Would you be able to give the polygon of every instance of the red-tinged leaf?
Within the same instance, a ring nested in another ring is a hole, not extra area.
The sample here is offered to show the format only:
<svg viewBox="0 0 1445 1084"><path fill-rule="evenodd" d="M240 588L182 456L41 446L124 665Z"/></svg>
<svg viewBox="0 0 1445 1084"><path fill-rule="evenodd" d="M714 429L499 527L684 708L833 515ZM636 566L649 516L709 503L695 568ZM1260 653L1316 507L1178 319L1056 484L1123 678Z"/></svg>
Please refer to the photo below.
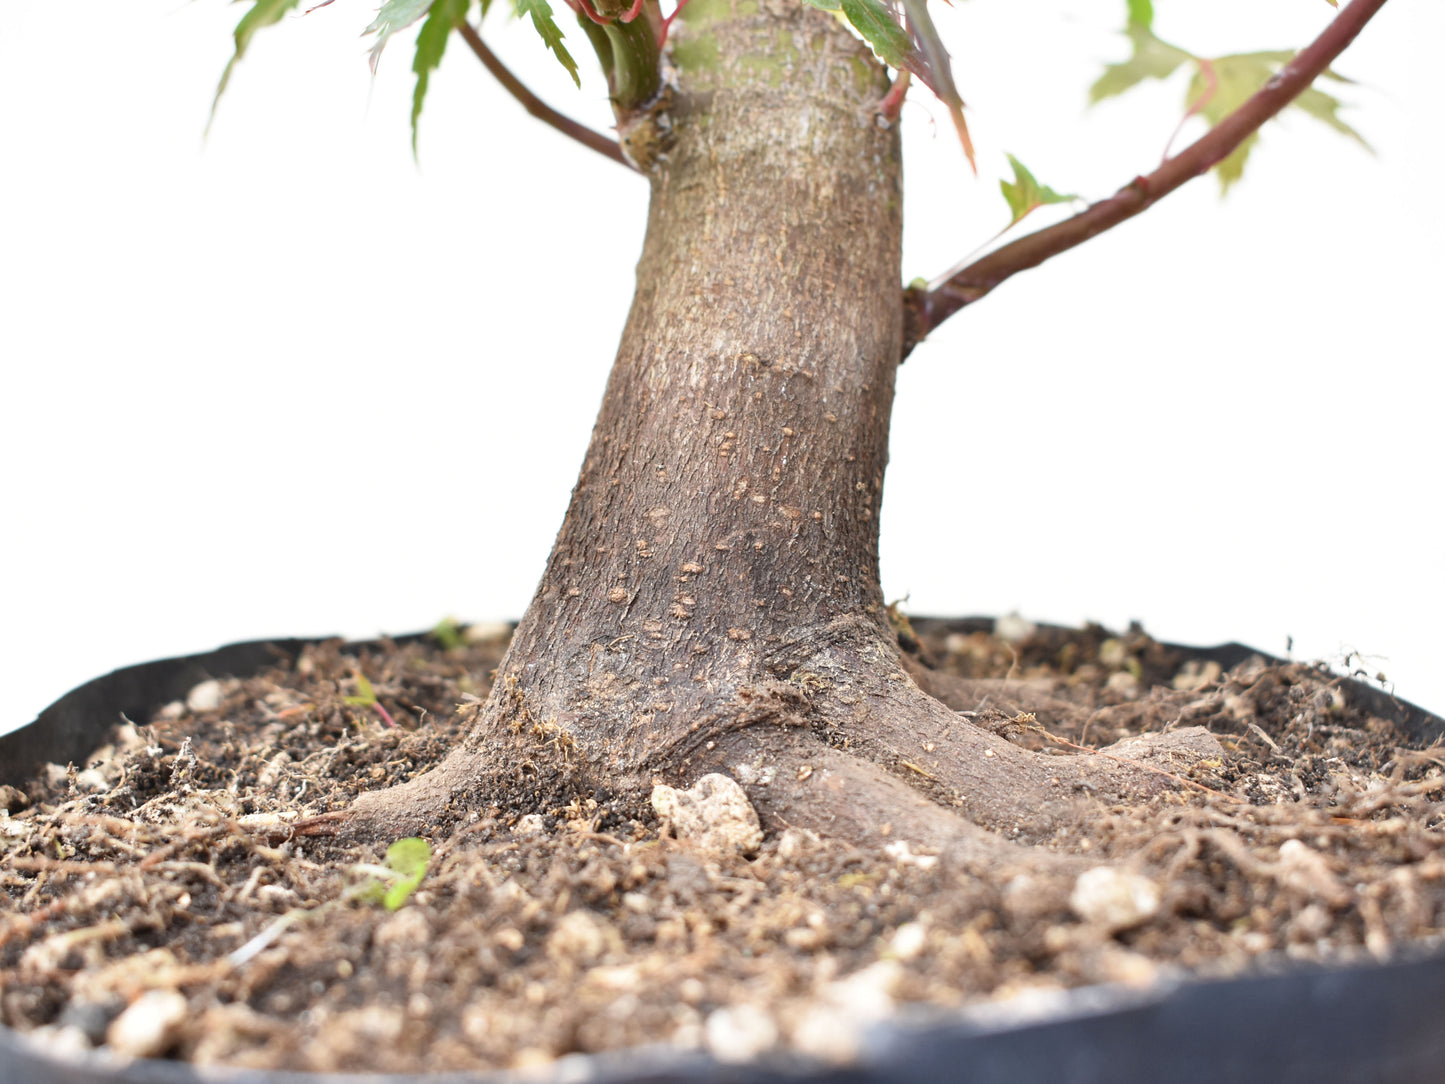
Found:
<svg viewBox="0 0 1445 1084"><path fill-rule="evenodd" d="M903 0L905 14L917 47L908 66L939 98L948 108L965 154L972 170L977 176L977 167L974 150L963 113L964 104L953 80L950 58L927 10L927 0ZM920 54L925 62L921 65L913 62Z"/></svg>
<svg viewBox="0 0 1445 1084"><path fill-rule="evenodd" d="M1213 127L1242 105L1296 55L1288 51L1261 51L1227 56L1200 62L1200 69L1189 85L1188 96L1191 112L1196 112ZM1288 109L1299 109L1358 142L1368 150L1369 146L1360 134L1337 115L1341 102L1318 88L1309 87L1291 102ZM1250 154L1257 142L1257 136L1252 136L1215 167L1223 192L1240 179Z"/></svg>
<svg viewBox="0 0 1445 1084"><path fill-rule="evenodd" d="M233 55L226 65L216 91L207 128L208 132L220 99L227 86L235 65L243 56L256 32L262 28L279 22L287 12L297 6L298 0L256 0L240 21L233 34L235 46Z"/></svg>
<svg viewBox="0 0 1445 1084"><path fill-rule="evenodd" d="M391 35L413 24L425 16L431 7L433 0L387 0L378 12L377 16L363 32L363 36L374 33L378 36L369 53L369 61L372 73L375 74L380 56Z"/></svg>
<svg viewBox="0 0 1445 1084"><path fill-rule="evenodd" d="M1000 181L1000 187L1012 213L1010 228L1038 207L1046 205L1071 202L1081 198L1076 195L1059 193L1048 186L1040 184L1028 169L1010 153L1008 158L1014 173L1014 182Z"/></svg>

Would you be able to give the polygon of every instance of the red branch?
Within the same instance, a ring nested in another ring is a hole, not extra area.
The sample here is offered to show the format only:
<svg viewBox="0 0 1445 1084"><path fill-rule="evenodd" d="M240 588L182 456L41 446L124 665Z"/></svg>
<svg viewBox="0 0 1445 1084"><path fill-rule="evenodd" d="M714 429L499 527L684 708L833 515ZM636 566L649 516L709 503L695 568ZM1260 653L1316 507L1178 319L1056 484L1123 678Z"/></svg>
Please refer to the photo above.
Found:
<svg viewBox="0 0 1445 1084"><path fill-rule="evenodd" d="M484 43L474 28L469 23L463 22L457 28L459 33L487 69L497 80L530 114L591 149L629 168L634 168L627 160L615 140L567 117L544 103L513 75Z"/></svg>
<svg viewBox="0 0 1445 1084"><path fill-rule="evenodd" d="M965 306L985 296L1005 280L1085 242L1136 215L1188 181L1203 174L1226 157L1309 86L1347 47L1387 0L1351 0L1314 42L1295 56L1265 86L1194 143L1147 176L1137 177L1113 196L1060 223L1014 241L950 274L933 289L906 289L903 358L933 329Z"/></svg>

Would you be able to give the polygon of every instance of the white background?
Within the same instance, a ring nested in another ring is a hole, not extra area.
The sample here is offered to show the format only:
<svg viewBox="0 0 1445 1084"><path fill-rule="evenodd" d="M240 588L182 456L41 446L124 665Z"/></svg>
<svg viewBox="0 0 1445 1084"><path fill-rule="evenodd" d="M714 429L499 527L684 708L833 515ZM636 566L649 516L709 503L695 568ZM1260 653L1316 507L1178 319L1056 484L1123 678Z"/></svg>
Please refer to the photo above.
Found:
<svg viewBox="0 0 1445 1084"><path fill-rule="evenodd" d="M207 143L200 136L240 9L214 0L72 0L64 5L7 3L0 53L0 347L0 731L23 723L67 689L115 666L271 635L370 635L426 628L446 613L477 621L521 615L565 506L630 296L647 195L643 181L530 121L454 38L423 112L419 166L408 149L410 32L393 41L372 83L359 37L372 5L346 0L262 32L234 77ZM884 590L921 614L1020 613L1055 622L1143 620L1157 636L1201 644L1236 638L1272 652L1332 658L1357 647L1411 700L1445 710L1445 557L1440 506L1442 167L1437 53L1445 31L1441 4L1394 0L1338 66L1362 83L1345 91L1376 158L1303 116L1270 126L1243 183L1222 204L1210 177L1107 236L1011 282L935 334L902 368L883 525ZM1007 221L996 183L1009 149L1053 187L1097 199L1155 164L1180 113L1181 81L1087 111L1084 92L1105 61L1124 57L1123 2L977 0L940 13L984 165L980 181L968 175L941 108L918 92L905 110L908 187L905 277L937 275ZM1304 44L1332 17L1325 0L1159 0L1159 34L1204 54ZM495 12L486 35L548 100L602 128L610 121L599 77L577 92L527 28Z"/></svg>

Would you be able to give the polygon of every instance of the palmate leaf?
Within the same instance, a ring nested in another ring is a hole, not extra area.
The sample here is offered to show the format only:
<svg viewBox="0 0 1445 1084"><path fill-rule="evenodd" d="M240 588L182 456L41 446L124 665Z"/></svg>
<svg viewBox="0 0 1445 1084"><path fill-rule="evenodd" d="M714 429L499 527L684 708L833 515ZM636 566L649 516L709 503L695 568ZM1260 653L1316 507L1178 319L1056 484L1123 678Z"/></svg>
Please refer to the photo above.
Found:
<svg viewBox="0 0 1445 1084"><path fill-rule="evenodd" d="M515 9L517 17L530 16L534 26L548 48L552 50L561 64L566 69L576 85L580 88L580 78L576 62L563 45L563 34L552 17L552 9L546 0L515 0Z"/></svg>
<svg viewBox="0 0 1445 1084"><path fill-rule="evenodd" d="M1364 149L1373 153L1373 149L1360 132L1338 117L1337 112L1344 104L1339 100L1313 86L1304 91L1292 102L1292 106L1321 121L1342 134L1357 141Z"/></svg>
<svg viewBox="0 0 1445 1084"><path fill-rule="evenodd" d="M1207 59L1160 40L1152 31L1152 0L1125 0L1128 20L1125 32L1132 44L1132 56L1122 63L1108 65L1089 91L1090 104L1124 93L1148 79L1166 79L1186 63L1194 69L1186 94L1187 116L1199 115L1212 127L1238 108L1297 54L1291 51L1259 51ZM1361 135L1337 115L1343 103L1316 87L1308 88L1286 107L1299 109L1370 149ZM1258 141L1257 132L1246 138L1232 153L1214 166L1224 191L1241 178L1245 164ZM1328 68L1323 77L1346 83L1351 82Z"/></svg>
<svg viewBox="0 0 1445 1084"><path fill-rule="evenodd" d="M1190 84L1187 98L1191 110L1203 117L1212 127L1240 106L1296 55L1288 51L1265 51L1231 55L1199 62L1199 68ZM1368 150L1369 146L1360 134L1336 114L1342 103L1332 96L1314 87L1309 87L1286 108L1297 108L1357 141ZM1244 167L1259 138L1253 134L1215 167L1224 192L1242 177ZM1344 80L1330 73L1338 81Z"/></svg>
<svg viewBox="0 0 1445 1084"><path fill-rule="evenodd" d="M1012 214L1010 228L1040 206L1071 202L1080 198L1076 195L1059 193L1048 186L1040 184L1029 170L1013 155L1009 153L1008 158L1014 173L1014 182L1000 180L1000 187Z"/></svg>
<svg viewBox="0 0 1445 1084"><path fill-rule="evenodd" d="M369 53L369 61L372 73L375 74L380 56L391 35L415 23L427 14L432 5L432 0L387 0L378 12L377 16L363 32L363 36L374 33L378 36Z"/></svg>
<svg viewBox="0 0 1445 1084"><path fill-rule="evenodd" d="M427 18L417 37L413 68L417 81L414 92L411 119L413 155L417 153L418 124L423 102L429 86L430 75L439 65L452 31L466 19L471 0L432 0Z"/></svg>
<svg viewBox="0 0 1445 1084"><path fill-rule="evenodd" d="M1164 42L1155 36L1147 23L1137 23L1133 21L1137 0L1130 0L1130 23L1126 31L1133 48L1132 57L1121 63L1108 65L1101 76L1090 88L1088 101L1092 104L1123 93L1147 79L1166 79L1184 63L1196 59L1190 53ZM1147 15L1152 20L1152 9Z"/></svg>
<svg viewBox="0 0 1445 1084"><path fill-rule="evenodd" d="M234 51L224 70L216 91L207 125L208 132L220 99L227 86L236 63L242 58L255 34L259 29L279 22L287 12L297 6L298 0L255 0L253 6L245 13L233 32L235 46Z"/></svg>

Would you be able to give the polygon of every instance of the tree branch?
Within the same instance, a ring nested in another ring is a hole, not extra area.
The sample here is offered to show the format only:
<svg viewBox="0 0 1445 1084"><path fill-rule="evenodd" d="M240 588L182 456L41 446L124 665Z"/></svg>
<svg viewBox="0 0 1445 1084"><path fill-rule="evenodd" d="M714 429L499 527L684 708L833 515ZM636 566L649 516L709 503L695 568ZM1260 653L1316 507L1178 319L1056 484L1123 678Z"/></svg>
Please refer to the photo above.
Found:
<svg viewBox="0 0 1445 1084"><path fill-rule="evenodd" d="M461 22L457 29L459 33L486 68L497 80L530 114L575 140L630 169L634 168L626 159L616 141L565 116L541 101L505 66L483 41L475 29L468 22Z"/></svg>
<svg viewBox="0 0 1445 1084"><path fill-rule="evenodd" d="M965 306L985 296L1005 280L1074 247L1136 215L1188 181L1203 174L1227 156L1308 87L1344 51L1386 0L1352 0L1311 45L1296 55L1265 86L1180 154L1163 162L1152 174L1137 177L1113 196L1060 223L1014 241L951 273L932 289L905 289L905 328L903 358L933 329Z"/></svg>

